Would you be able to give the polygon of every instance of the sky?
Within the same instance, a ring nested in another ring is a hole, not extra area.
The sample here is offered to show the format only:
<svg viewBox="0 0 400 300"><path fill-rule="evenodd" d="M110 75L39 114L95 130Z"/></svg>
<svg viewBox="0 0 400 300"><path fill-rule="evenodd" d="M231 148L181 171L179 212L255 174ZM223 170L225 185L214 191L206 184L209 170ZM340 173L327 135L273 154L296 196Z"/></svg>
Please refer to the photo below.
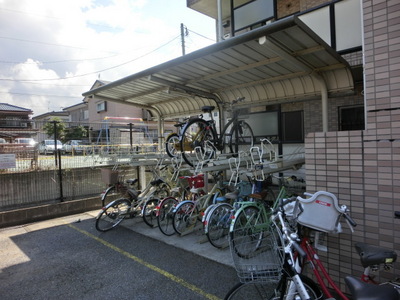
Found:
<svg viewBox="0 0 400 300"><path fill-rule="evenodd" d="M188 30L188 34L185 38L185 52L189 53L215 43L215 20L186 7L186 0L8 0L0 0L0 103L6 103L33 110L33 117L52 111L60 111L64 108L80 103L83 99L82 93L88 91L97 79L108 81L114 81L183 55L179 25L183 23Z"/></svg>

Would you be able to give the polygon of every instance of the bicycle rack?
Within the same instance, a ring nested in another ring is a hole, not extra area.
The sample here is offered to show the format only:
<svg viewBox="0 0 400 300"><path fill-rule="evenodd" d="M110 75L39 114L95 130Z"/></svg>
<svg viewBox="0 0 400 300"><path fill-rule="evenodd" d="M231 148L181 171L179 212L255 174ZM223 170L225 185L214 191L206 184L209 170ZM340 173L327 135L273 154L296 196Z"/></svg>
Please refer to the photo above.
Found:
<svg viewBox="0 0 400 300"><path fill-rule="evenodd" d="M248 160L242 158L246 158L248 155L247 153L243 151L239 151L238 156L237 158L233 157L229 158L229 165L231 173L231 176L229 181L229 185L232 185L233 181L235 186L238 184L240 175L248 169ZM243 168L242 163L243 162L245 162L247 168Z"/></svg>
<svg viewBox="0 0 400 300"><path fill-rule="evenodd" d="M206 140L203 148L199 146L194 149L196 156L197 163L195 165L195 169L194 174L198 174L202 173L203 167L213 159L208 159L207 154L208 153L209 153L207 149L209 149L214 152L214 155L216 153L216 149L212 143Z"/></svg>

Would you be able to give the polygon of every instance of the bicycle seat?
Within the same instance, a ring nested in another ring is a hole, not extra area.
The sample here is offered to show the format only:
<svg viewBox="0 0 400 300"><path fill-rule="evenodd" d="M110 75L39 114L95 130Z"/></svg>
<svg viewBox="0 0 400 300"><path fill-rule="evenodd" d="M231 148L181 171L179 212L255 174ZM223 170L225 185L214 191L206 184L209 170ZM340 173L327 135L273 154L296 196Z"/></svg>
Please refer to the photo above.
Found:
<svg viewBox="0 0 400 300"><path fill-rule="evenodd" d="M386 264L395 262L397 258L397 254L395 251L388 249L359 242L355 244L356 251L360 256L361 262L364 268L373 265Z"/></svg>
<svg viewBox="0 0 400 300"><path fill-rule="evenodd" d="M392 286L388 285L377 285L369 284L364 282L359 279L349 276L344 279L348 287L354 300L360 299L367 300L383 300L381 299L390 300L399 300L399 294Z"/></svg>
<svg viewBox="0 0 400 300"><path fill-rule="evenodd" d="M153 186L157 186L164 182L162 179L157 179L155 180L150 182L151 185Z"/></svg>
<svg viewBox="0 0 400 300"><path fill-rule="evenodd" d="M187 123L183 122L180 122L173 125L176 127L181 127L185 125Z"/></svg>
<svg viewBox="0 0 400 300"><path fill-rule="evenodd" d="M134 185L137 181L138 183L138 179L136 178L134 179L130 179L126 180L126 183L132 185Z"/></svg>
<svg viewBox="0 0 400 300"><path fill-rule="evenodd" d="M204 106L200 109L204 112L207 113L209 113L215 109L215 106Z"/></svg>
<svg viewBox="0 0 400 300"><path fill-rule="evenodd" d="M237 199L239 194L239 190L235 190L234 192L230 192L225 194L224 197L229 200L235 200Z"/></svg>

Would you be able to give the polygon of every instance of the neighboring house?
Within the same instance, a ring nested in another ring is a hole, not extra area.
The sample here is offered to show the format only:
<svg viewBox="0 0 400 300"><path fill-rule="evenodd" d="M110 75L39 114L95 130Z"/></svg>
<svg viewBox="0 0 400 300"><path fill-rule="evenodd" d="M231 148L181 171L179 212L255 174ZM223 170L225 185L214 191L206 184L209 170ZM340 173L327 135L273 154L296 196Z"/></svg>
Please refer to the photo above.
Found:
<svg viewBox="0 0 400 300"><path fill-rule="evenodd" d="M88 123L89 121L89 113L88 106L86 102L83 102L64 108L63 111L68 112L69 118L69 122L84 123Z"/></svg>
<svg viewBox="0 0 400 300"><path fill-rule="evenodd" d="M49 112L33 117L32 119L34 122L35 129L36 127L38 131L36 142L40 142L49 138L47 134L41 130L45 124L52 120L52 119L56 117L60 119L63 122L68 122L69 120L69 116L68 112L60 111L51 111L53 112Z"/></svg>
<svg viewBox="0 0 400 300"><path fill-rule="evenodd" d="M36 122L42 122L44 123L50 121L55 117L59 118L60 119L64 122L68 122L69 120L69 113L64 111L51 111L53 112L49 112L33 117L32 120L34 120Z"/></svg>
<svg viewBox="0 0 400 300"><path fill-rule="evenodd" d="M127 104L114 102L96 98L85 97L83 101L87 106L88 118L90 126L89 129L89 134L91 141L98 143L109 143L128 144L130 141L130 125L134 133L133 141L139 143L150 143L157 142L158 136L158 129L157 122L150 120L151 116L149 112L139 107ZM91 89L97 88L107 84L109 81L96 80ZM167 133L174 130L172 121L165 124Z"/></svg>
<svg viewBox="0 0 400 300"><path fill-rule="evenodd" d="M93 98L87 97L83 100L88 104L89 120L90 123L101 123L108 118L123 118L127 117L134 118L143 118L143 111L141 108L135 107L131 105L124 104ZM91 89L95 89L108 83L107 81L96 80Z"/></svg>
<svg viewBox="0 0 400 300"><path fill-rule="evenodd" d="M36 139L37 130L33 128L30 116L33 114L33 110L5 103L0 103L0 137L6 140L7 142L12 143L14 142L16 138L32 138Z"/></svg>

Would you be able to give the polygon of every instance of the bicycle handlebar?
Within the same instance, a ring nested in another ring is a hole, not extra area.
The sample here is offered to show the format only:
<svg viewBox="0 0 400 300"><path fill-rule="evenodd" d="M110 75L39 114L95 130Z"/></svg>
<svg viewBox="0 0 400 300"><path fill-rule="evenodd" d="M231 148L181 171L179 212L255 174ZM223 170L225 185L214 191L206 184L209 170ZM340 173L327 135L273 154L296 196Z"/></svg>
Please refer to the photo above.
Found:
<svg viewBox="0 0 400 300"><path fill-rule="evenodd" d="M346 213L343 214L343 215L345 218L349 223L352 227L356 227L357 225L357 223Z"/></svg>
<svg viewBox="0 0 400 300"><path fill-rule="evenodd" d="M298 242L293 240L292 238L291 240L292 244L295 249L302 258L306 258L307 254L306 253L303 249L298 243Z"/></svg>

